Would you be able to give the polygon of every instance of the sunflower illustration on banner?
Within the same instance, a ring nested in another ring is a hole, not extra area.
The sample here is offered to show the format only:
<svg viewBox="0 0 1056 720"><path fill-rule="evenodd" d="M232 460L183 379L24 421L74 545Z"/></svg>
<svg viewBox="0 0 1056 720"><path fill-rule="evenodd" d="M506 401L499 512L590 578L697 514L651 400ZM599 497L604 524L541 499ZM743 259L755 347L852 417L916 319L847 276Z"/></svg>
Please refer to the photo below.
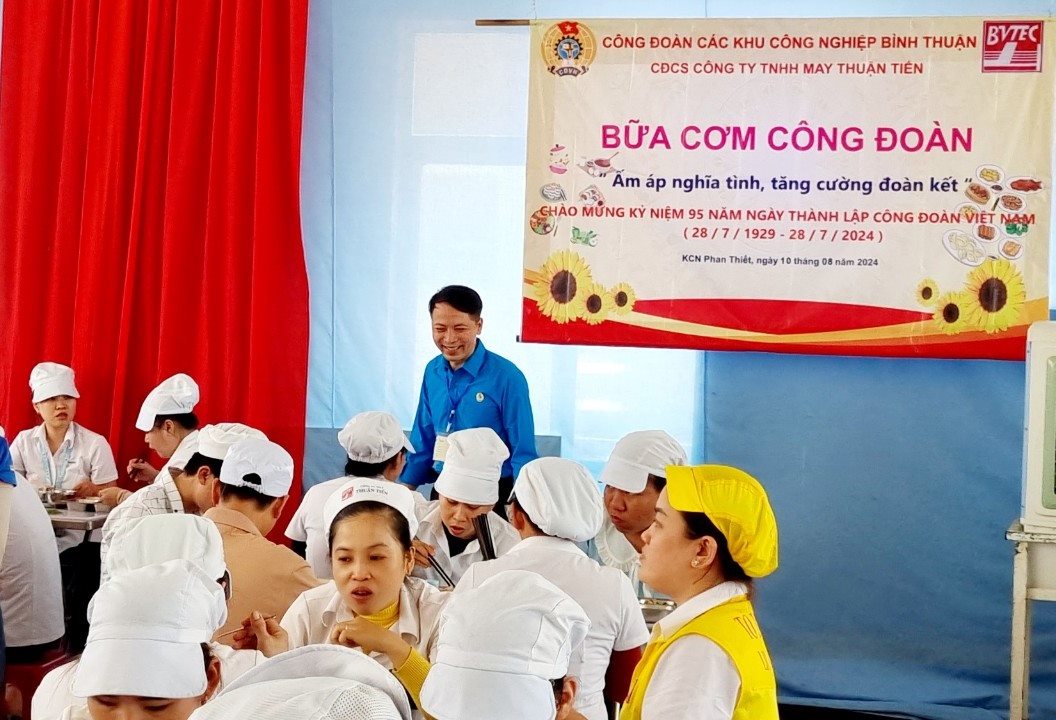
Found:
<svg viewBox="0 0 1056 720"><path fill-rule="evenodd" d="M931 279L922 280L917 289L917 301L922 305L934 308L933 320L940 332L951 335L969 331L980 331L991 334L1005 331L1020 321L1026 300L1026 289L1021 272L1007 259L989 258L967 275L964 289L945 293L940 295L938 285Z"/></svg>
<svg viewBox="0 0 1056 720"><path fill-rule="evenodd" d="M526 279L530 284L539 311L555 323L564 324L581 320L590 325L598 325L613 315L623 315L632 311L635 301L634 291L629 284L622 282L610 289L595 281L589 266L582 256L572 250L560 250L551 254L539 270L526 272Z"/></svg>

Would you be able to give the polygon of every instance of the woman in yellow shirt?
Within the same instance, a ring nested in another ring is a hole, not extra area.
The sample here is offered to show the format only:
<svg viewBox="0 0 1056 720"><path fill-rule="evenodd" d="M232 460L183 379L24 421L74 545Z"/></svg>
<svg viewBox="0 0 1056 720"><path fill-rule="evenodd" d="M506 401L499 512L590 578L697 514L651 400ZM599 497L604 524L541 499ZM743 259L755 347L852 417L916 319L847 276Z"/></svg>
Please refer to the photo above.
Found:
<svg viewBox="0 0 1056 720"><path fill-rule="evenodd" d="M738 469L720 464L691 467L668 467L666 487L657 500L655 521L644 534L640 576L643 582L676 601L677 608L657 625L633 676L630 692L619 720L673 720L683 718L698 720L777 720L776 682L770 658L752 608L753 579L773 573L778 563L777 524L765 492L756 479Z"/></svg>
<svg viewBox="0 0 1056 720"><path fill-rule="evenodd" d="M326 642L360 649L391 670L409 692L416 703L435 651L440 614L450 595L409 574L414 564L411 540L417 527L412 492L400 485L384 480L355 478L333 493L324 507L324 525L327 529L334 577L330 582L301 594L282 619L281 626L288 634L290 648Z"/></svg>

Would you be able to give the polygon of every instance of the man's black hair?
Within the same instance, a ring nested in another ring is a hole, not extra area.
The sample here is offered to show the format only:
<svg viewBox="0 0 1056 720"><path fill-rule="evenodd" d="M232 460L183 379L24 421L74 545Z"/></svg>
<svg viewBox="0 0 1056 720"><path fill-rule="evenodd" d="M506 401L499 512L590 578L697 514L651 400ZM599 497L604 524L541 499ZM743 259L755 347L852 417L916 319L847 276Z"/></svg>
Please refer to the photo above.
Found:
<svg viewBox="0 0 1056 720"><path fill-rule="evenodd" d="M445 303L457 310L468 314L476 318L480 317L483 305L480 295L471 288L459 285L450 285L442 288L430 298L428 307L430 315L438 304Z"/></svg>

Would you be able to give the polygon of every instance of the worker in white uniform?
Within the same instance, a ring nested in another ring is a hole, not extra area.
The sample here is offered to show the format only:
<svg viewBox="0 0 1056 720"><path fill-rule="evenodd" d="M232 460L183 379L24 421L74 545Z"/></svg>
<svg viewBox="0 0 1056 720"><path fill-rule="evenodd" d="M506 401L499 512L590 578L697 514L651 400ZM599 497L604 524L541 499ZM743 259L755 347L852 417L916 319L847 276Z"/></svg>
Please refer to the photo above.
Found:
<svg viewBox="0 0 1056 720"><path fill-rule="evenodd" d="M778 720L775 674L753 607L753 580L772 573L778 566L778 529L766 492L755 478L740 469L722 465L668 468L667 485L657 501L656 518L645 534L640 570L643 581L674 599L678 607L655 624L651 638L635 671L628 699L621 709L620 720L668 720L673 717L700 720Z"/></svg>
<svg viewBox="0 0 1056 720"><path fill-rule="evenodd" d="M591 624L585 612L572 598L537 573L521 570L506 570L465 592L456 593L445 611L436 660L421 692L422 709L436 720L582 720L584 716L574 709L578 681L570 675L570 658L579 651Z"/></svg>
<svg viewBox="0 0 1056 720"><path fill-rule="evenodd" d="M439 499L432 502L430 511L422 518L415 545L416 555L415 575L438 585L457 584L467 568L485 557L474 519L483 515L488 525L497 557L501 557L520 541L520 535L493 510L499 499L499 482L503 464L509 456L509 451L498 435L491 428L481 427L452 432L447 438L446 459L434 487ZM443 577L429 562L430 556L447 577Z"/></svg>
<svg viewBox="0 0 1056 720"><path fill-rule="evenodd" d="M17 485L11 486L12 503L9 528L5 531L6 552L0 553L0 609L5 627L0 640L6 640L6 663L36 663L48 657L48 653L58 648L66 630L64 614L63 587L57 540L50 519L33 486L23 477L16 473ZM12 696L7 708L10 715L26 717L31 698L19 696L16 702Z"/></svg>
<svg viewBox="0 0 1056 720"><path fill-rule="evenodd" d="M411 540L418 525L411 490L397 483L367 479L352 479L328 499L323 515L328 531L334 578L329 583L304 592L287 611L280 624L288 635L290 648L310 644L331 643L360 648L392 671L416 701L433 655L441 612L450 595L409 574L414 564Z"/></svg>
<svg viewBox="0 0 1056 720"><path fill-rule="evenodd" d="M29 381L34 409L43 422L34 428L20 432L11 444L12 467L38 489L73 491L78 497L96 496L101 490L115 486L118 476L111 448L105 438L75 422L79 396L73 370L65 365L45 361L33 367Z"/></svg>
<svg viewBox="0 0 1056 720"><path fill-rule="evenodd" d="M11 448L13 466L16 472L24 472L29 481L39 489L68 491L83 499L116 489L117 472L110 447L104 438L75 422L79 396L73 370L67 366L49 362L38 364L29 377L34 409L43 420L41 425L18 434ZM87 631L85 619L88 603L97 586L101 533L96 529L86 536L83 531L61 530L54 537L59 553L65 611L68 621L67 647L82 647Z"/></svg>
<svg viewBox="0 0 1056 720"><path fill-rule="evenodd" d="M323 509L328 497L354 477L372 478L393 481L398 479L406 463L407 453L415 451L395 417L388 413L377 411L367 411L352 417L339 432L337 438L347 455L344 476L325 481L310 488L304 495L285 532L286 536L293 542L293 549L306 558L315 576L321 579L330 579L332 575L326 537L327 531L323 523ZM419 520L429 508L428 501L419 493L414 493Z"/></svg>
<svg viewBox="0 0 1056 720"><path fill-rule="evenodd" d="M214 699L193 713L190 720L290 720L306 718L320 720L411 720L411 711L405 691L398 681L376 661L354 650L334 645L311 645L281 654L248 673L226 688Z"/></svg>
<svg viewBox="0 0 1056 720"><path fill-rule="evenodd" d="M288 500L295 469L294 460L286 450L276 443L260 438L251 438L238 441L227 454L213 499L214 506L203 515L216 524L224 541L224 549L234 586L230 606L231 616L216 638L234 644L233 634L245 627L243 621L252 618L253 613L280 618L303 592L321 585L321 581L314 576L305 560L285 545L273 542L267 536L275 527Z"/></svg>
<svg viewBox="0 0 1056 720"><path fill-rule="evenodd" d="M215 506L214 497L218 492L223 462L232 446L243 440L254 439L268 441L267 436L261 431L243 424L227 422L203 426L198 433L197 448L177 474L195 482L195 504L201 513Z"/></svg>
<svg viewBox="0 0 1056 720"><path fill-rule="evenodd" d="M518 474L507 516L522 539L509 553L493 561L476 563L467 570L456 590L456 596L504 570L517 569L537 572L565 592L583 608L592 623L584 644L583 656L575 658L570 672L580 680L575 707L589 720L607 720L603 691L613 702L623 702L634 670L649 635L636 594L628 577L616 569L602 566L585 554L577 545L595 536L605 514L601 498L593 478L582 465L568 459L545 457L526 463Z"/></svg>
<svg viewBox="0 0 1056 720"><path fill-rule="evenodd" d="M108 514L103 526L100 552L101 558L101 578L104 583L108 577L108 556L116 534L122 524L149 515L178 514L201 514L203 508L198 505L201 493L197 476L183 474L180 470L172 469L159 474L154 483L141 488L132 494ZM194 451L180 464L181 468L197 451L197 436L194 443Z"/></svg>
<svg viewBox="0 0 1056 720"><path fill-rule="evenodd" d="M208 577L215 578L230 601L231 579L224 557L222 538L214 523L202 517L183 514L147 516L124 525L108 558L108 572L110 576L175 560L185 560L201 570ZM49 672L38 687L32 701L32 716L37 720L58 720L67 706L79 706L87 713L86 699L72 695L72 684L79 662L79 658ZM210 642L210 650L220 663L221 675L221 689L264 660L264 655L254 650L237 650L217 642Z"/></svg>
<svg viewBox="0 0 1056 720"><path fill-rule="evenodd" d="M145 398L135 424L136 428L145 433L144 440L150 449L167 461L158 471L145 458L135 458L128 463L128 474L134 482L150 482L170 468L181 469L197 448L197 430L199 421L193 410L201 398L198 384L188 374L178 373L160 382Z"/></svg>
<svg viewBox="0 0 1056 720"><path fill-rule="evenodd" d="M6 551L0 561L0 606L4 620L7 662L37 662L47 650L57 647L65 631L59 558L51 522L32 485L16 473ZM29 697L22 700L28 704Z"/></svg>
<svg viewBox="0 0 1056 720"><path fill-rule="evenodd" d="M588 553L605 565L616 568L628 575L640 598L657 597L656 593L639 579L639 555L643 546L642 534L653 521L657 500L666 483L666 467L676 465L686 465L687 459L685 451L673 437L659 430L633 432L618 440L599 478L604 486L604 500L607 516L593 543L587 547Z"/></svg>
<svg viewBox="0 0 1056 720"><path fill-rule="evenodd" d="M66 708L62 720L121 720L128 718L148 717L163 720L185 720L214 694L221 680L220 664L209 649L208 641L226 617L225 593L218 583L188 561L176 560L117 574L102 586L92 601L89 637L73 682L73 694L87 698L88 715L79 707Z"/></svg>

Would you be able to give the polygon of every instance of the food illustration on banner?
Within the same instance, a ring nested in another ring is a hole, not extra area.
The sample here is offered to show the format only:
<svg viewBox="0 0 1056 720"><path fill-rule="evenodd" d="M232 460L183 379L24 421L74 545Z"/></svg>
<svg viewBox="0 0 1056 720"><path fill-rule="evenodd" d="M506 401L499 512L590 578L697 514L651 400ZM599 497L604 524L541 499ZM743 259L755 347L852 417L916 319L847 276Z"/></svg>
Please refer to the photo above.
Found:
<svg viewBox="0 0 1056 720"><path fill-rule="evenodd" d="M550 148L549 165L549 169L552 173L561 175L567 173L570 162L569 155L566 147L560 144L556 144Z"/></svg>
<svg viewBox="0 0 1056 720"><path fill-rule="evenodd" d="M605 199L598 186L592 184L580 192L578 197L585 207L603 207L605 204Z"/></svg>
<svg viewBox="0 0 1056 720"><path fill-rule="evenodd" d="M600 157L593 159L588 159L584 158L584 162L577 166L592 177L600 178L604 178L610 173L620 173L623 171L615 168L612 163L612 159L620 153L616 152L608 157Z"/></svg>
<svg viewBox="0 0 1056 720"><path fill-rule="evenodd" d="M557 183L547 183L540 188L540 195L546 200L553 202L564 202L567 198L564 189Z"/></svg>
<svg viewBox="0 0 1056 720"><path fill-rule="evenodd" d="M542 206L533 213L529 219L529 227L536 234L544 236L549 235L557 230L557 220L549 213L549 209L545 206Z"/></svg>
<svg viewBox="0 0 1056 720"><path fill-rule="evenodd" d="M576 227L572 227L570 242L574 244L586 245L592 247L597 246L597 233L592 230L586 231Z"/></svg>

